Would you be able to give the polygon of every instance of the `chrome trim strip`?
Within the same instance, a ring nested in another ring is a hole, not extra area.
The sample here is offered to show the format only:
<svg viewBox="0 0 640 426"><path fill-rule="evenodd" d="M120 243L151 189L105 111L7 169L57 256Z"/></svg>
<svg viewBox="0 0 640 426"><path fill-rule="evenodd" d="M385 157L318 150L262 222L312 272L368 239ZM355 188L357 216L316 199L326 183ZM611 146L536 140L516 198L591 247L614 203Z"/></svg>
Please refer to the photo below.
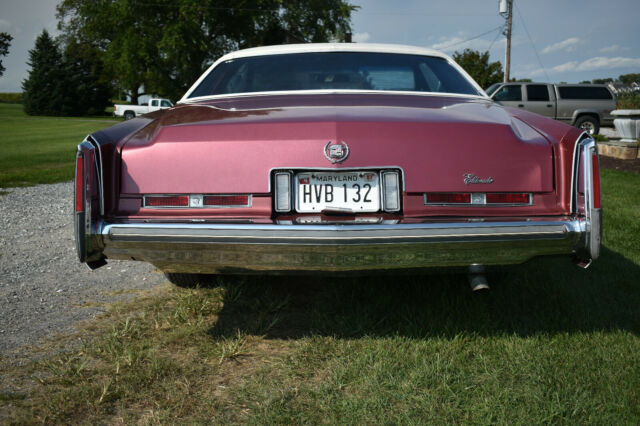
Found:
<svg viewBox="0 0 640 426"><path fill-rule="evenodd" d="M574 159L572 168L571 197L571 212L577 215L578 209L579 179L578 180L579 167L581 160L583 164L584 194L584 211L585 231L581 238L577 254L578 258L589 263L599 257L601 242L602 225L601 218L602 214L600 209L594 208L594 197L593 190L594 180L593 176L594 172L591 159L591 155L598 155L597 150L597 143L591 136L586 133L582 133L576 143L574 150Z"/></svg>
<svg viewBox="0 0 640 426"><path fill-rule="evenodd" d="M581 231L584 223L574 220L526 222L489 222L370 225L257 225L235 224L153 224L149 223L123 224L104 224L102 234L107 240L114 241L138 240L143 241L165 241L180 240L184 238L212 242L219 241L256 244L277 242L291 244L301 240L305 243L337 245L346 244L383 244L398 241L445 239L458 240L490 237L519 238L543 237L548 238L565 238L567 234Z"/></svg>
<svg viewBox="0 0 640 426"><path fill-rule="evenodd" d="M585 132L583 132L576 140L574 145L573 156L573 160L571 176L571 182L572 194L570 200L570 212L574 215L577 211L577 178L579 159L580 152L581 146L587 139L593 140L592 137Z"/></svg>
<svg viewBox="0 0 640 426"><path fill-rule="evenodd" d="M84 139L94 146L97 153L96 160L97 179L98 183L98 189L100 197L100 215L104 216L105 205L104 200L104 185L103 160L101 150L99 145L95 139L90 135L89 135Z"/></svg>

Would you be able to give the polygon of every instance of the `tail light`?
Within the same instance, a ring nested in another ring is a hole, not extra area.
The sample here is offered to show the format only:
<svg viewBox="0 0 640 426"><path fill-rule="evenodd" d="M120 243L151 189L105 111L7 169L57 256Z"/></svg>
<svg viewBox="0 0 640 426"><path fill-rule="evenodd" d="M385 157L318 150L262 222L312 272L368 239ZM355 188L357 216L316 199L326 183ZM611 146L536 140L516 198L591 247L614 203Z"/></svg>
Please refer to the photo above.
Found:
<svg viewBox="0 0 640 426"><path fill-rule="evenodd" d="M185 195L186 196L146 196L144 200L144 207L189 207L189 197Z"/></svg>
<svg viewBox="0 0 640 426"><path fill-rule="evenodd" d="M79 212L83 211L84 205L84 193L83 189L84 185L83 183L84 177L84 158L83 154L79 152L76 157L76 164L75 187L75 211Z"/></svg>
<svg viewBox="0 0 640 426"><path fill-rule="evenodd" d="M209 195L192 194L188 195L144 195L143 206L150 208L196 208L251 207L251 195Z"/></svg>
<svg viewBox="0 0 640 426"><path fill-rule="evenodd" d="M600 209L600 190L599 169L599 165L597 152L592 149L591 154L593 190L593 208Z"/></svg>
<svg viewBox="0 0 640 426"><path fill-rule="evenodd" d="M426 193L424 196L425 205L444 205L495 206L524 206L532 204L533 196L531 193Z"/></svg>
<svg viewBox="0 0 640 426"><path fill-rule="evenodd" d="M486 193L486 204L530 204L530 195L532 194L526 193Z"/></svg>
<svg viewBox="0 0 640 426"><path fill-rule="evenodd" d="M209 195L203 197L203 203L205 207L246 207L250 205L250 195Z"/></svg>
<svg viewBox="0 0 640 426"><path fill-rule="evenodd" d="M471 193L426 193L425 196L425 204L471 204Z"/></svg>

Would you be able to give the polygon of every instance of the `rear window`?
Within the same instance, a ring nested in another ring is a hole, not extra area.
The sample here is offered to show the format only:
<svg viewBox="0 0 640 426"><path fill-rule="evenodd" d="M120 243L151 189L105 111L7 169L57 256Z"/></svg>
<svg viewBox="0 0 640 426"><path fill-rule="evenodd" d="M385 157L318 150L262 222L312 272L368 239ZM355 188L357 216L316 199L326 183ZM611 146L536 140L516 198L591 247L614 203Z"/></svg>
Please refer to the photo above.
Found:
<svg viewBox="0 0 640 426"><path fill-rule="evenodd" d="M550 100L549 96L548 87L547 85L527 85L527 97L528 101L548 101Z"/></svg>
<svg viewBox="0 0 640 426"><path fill-rule="evenodd" d="M437 57L386 53L352 52L312 52L303 53L272 55L239 58L226 61L215 67L194 90L189 97L242 93L284 91L323 90L358 90L391 91L436 92L473 95L480 94L468 79L464 76L445 59Z"/></svg>
<svg viewBox="0 0 640 426"><path fill-rule="evenodd" d="M588 99L609 100L613 98L609 90L604 87L573 86L566 86L560 87L558 89L560 97L564 99Z"/></svg>

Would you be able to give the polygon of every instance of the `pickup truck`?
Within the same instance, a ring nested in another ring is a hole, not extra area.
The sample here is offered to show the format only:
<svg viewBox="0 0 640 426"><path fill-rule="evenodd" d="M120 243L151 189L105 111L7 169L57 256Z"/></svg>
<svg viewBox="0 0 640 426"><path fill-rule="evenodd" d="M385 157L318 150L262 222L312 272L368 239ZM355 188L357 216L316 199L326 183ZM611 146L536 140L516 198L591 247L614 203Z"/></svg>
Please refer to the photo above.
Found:
<svg viewBox="0 0 640 426"><path fill-rule="evenodd" d="M147 105L133 105L115 104L113 113L115 116L122 117L126 120L128 120L138 116L161 109L171 108L173 104L170 100L161 98L152 98Z"/></svg>
<svg viewBox="0 0 640 426"><path fill-rule="evenodd" d="M532 83L497 83L486 89L487 94L495 101L503 105L520 108L567 123L582 129L590 134L598 134L601 125L612 126L614 117L609 113L616 108L617 100L615 95L606 85L588 84L562 84Z"/></svg>

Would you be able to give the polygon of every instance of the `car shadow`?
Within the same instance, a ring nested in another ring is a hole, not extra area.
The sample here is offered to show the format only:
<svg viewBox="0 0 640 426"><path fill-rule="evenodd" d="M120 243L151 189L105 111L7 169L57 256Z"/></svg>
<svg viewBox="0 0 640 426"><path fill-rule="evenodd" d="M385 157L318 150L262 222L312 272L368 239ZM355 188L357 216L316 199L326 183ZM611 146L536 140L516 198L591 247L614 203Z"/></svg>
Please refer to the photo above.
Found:
<svg viewBox="0 0 640 426"><path fill-rule="evenodd" d="M510 335L529 336L542 333L585 332L613 330L623 330L636 334L640 333L640 266L604 246L600 258L587 270L580 269L570 263L567 258L538 258L525 264L496 268L488 274L491 291L486 294L476 294L471 291L465 274L423 275L377 275L351 278L318 276L272 276L218 277L217 284L225 289L224 305L216 323L210 330L211 338L231 337L241 333L275 339L295 339L315 335L351 338L364 336L451 337L464 333L480 335Z"/></svg>

